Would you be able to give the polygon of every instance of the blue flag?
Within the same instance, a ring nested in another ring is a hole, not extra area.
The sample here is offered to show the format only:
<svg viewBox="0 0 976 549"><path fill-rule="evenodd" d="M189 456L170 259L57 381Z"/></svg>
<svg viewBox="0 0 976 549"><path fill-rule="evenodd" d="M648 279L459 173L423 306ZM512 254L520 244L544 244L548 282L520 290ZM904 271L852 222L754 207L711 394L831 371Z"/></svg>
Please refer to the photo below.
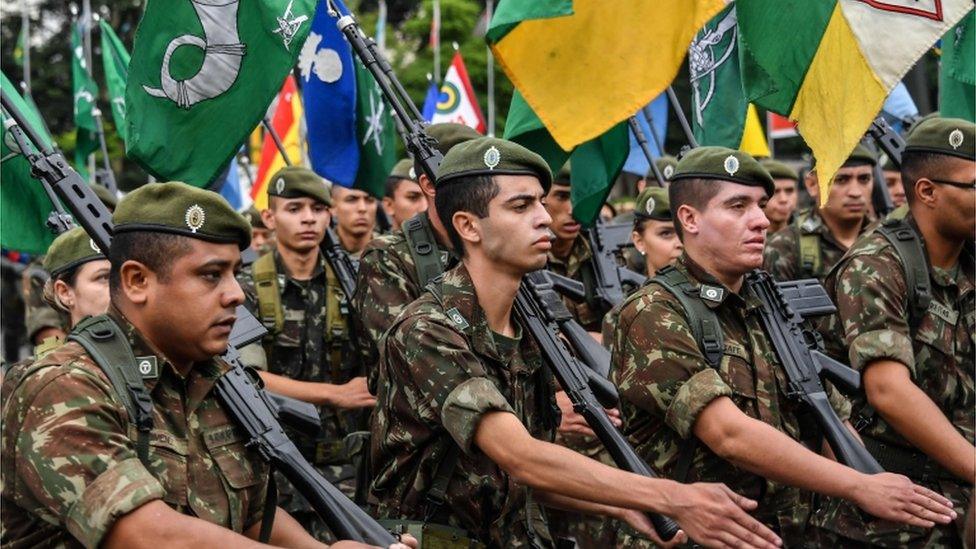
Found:
<svg viewBox="0 0 976 549"><path fill-rule="evenodd" d="M422 109L422 115L425 121L430 122L435 114L438 101L439 101L440 93L438 85L431 79Z"/></svg>
<svg viewBox="0 0 976 549"><path fill-rule="evenodd" d="M248 195L242 190L238 165L236 158L232 158L227 168L218 178L212 186L212 189L219 189L219 194L227 200L231 207L238 211L244 208L244 196Z"/></svg>
<svg viewBox="0 0 976 549"><path fill-rule="evenodd" d="M668 103L666 94L662 93L638 113L636 117L648 142L653 157L658 159L663 153L658 148L653 136L656 135L663 145L667 130L668 110ZM636 174L642 177L648 172L650 166L642 149L632 132L629 132L630 150L622 171ZM649 112L653 120L653 128L654 134L651 133L652 129L645 112Z"/></svg>
<svg viewBox="0 0 976 549"><path fill-rule="evenodd" d="M905 121L919 115L919 111L915 103L903 82L899 82L897 86L891 91L882 108L882 114L885 118L893 127L896 131L900 132L904 129Z"/></svg>
<svg viewBox="0 0 976 549"><path fill-rule="evenodd" d="M325 0L320 0L311 27L309 35L301 51L298 62L303 86L303 100L306 118L308 151L313 171L332 182L347 187L352 187L356 179L360 155L356 119L356 72L350 47L336 25L336 19L330 16ZM340 5L340 11L348 12L340 0L336 0Z"/></svg>

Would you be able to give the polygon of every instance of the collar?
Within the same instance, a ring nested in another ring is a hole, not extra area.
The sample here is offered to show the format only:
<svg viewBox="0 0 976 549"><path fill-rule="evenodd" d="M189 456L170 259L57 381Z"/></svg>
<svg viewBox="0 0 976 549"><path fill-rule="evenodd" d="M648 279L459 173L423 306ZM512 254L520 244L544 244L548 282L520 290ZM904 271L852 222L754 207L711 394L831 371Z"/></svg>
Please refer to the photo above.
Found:
<svg viewBox="0 0 976 549"><path fill-rule="evenodd" d="M688 256L684 251L674 266L686 275L691 283L701 290L699 294L706 306L712 309L716 309L726 303L734 307L750 310L761 305L751 292L747 290L747 286L743 283L744 296L736 293L722 283L703 267Z"/></svg>
<svg viewBox="0 0 976 549"><path fill-rule="evenodd" d="M286 279L293 282L295 280L284 263L281 255L276 246L273 251L275 264L277 273L285 275ZM325 257L321 250L319 250L314 268L310 280L322 276L325 272Z"/></svg>

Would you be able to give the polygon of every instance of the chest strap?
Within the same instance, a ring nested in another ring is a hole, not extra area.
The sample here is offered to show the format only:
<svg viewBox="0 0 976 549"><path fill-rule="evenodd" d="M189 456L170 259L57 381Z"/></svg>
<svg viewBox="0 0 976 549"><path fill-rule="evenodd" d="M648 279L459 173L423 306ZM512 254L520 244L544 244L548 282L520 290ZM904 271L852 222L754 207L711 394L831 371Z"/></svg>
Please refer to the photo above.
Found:
<svg viewBox="0 0 976 549"><path fill-rule="evenodd" d="M432 280L444 272L445 267L441 262L436 239L429 221L425 213L421 213L406 221L403 226L403 230L411 256L414 262L419 282L419 287L423 288Z"/></svg>
<svg viewBox="0 0 976 549"><path fill-rule="evenodd" d="M885 220L877 230L894 248L901 261L906 284L909 321L912 333L916 330L919 322L928 309L932 299L932 292L931 283L928 271L928 261L920 239L914 228L904 219L889 219Z"/></svg>
<svg viewBox="0 0 976 549"><path fill-rule="evenodd" d="M277 270L274 258L274 253L268 253L255 260L252 267L258 303L258 315L263 325L274 334L280 333L283 327L284 319L280 296L280 289Z"/></svg>

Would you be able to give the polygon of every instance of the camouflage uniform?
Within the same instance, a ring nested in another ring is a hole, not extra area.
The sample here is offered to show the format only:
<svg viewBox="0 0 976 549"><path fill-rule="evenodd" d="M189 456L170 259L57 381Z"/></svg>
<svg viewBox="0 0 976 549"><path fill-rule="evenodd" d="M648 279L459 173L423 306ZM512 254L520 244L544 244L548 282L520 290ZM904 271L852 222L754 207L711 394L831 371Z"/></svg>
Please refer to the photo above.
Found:
<svg viewBox="0 0 976 549"><path fill-rule="evenodd" d="M389 234L377 237L368 244L361 257L357 279L356 292L353 297L353 308L358 314L362 325L359 330L361 347L365 364L377 364L379 355L378 344L382 335L386 332L406 306L418 298L423 290L418 277L417 268L410 250L410 243L401 228ZM436 252L442 265L449 268L456 264L457 260L452 253L438 244ZM376 394L377 371L373 369L367 372L371 393ZM414 217L429 228L430 222L427 213L423 212Z"/></svg>
<svg viewBox="0 0 976 549"><path fill-rule="evenodd" d="M153 403L154 426L150 436L148 469L136 456L136 429L107 377L77 343L69 343L52 352L27 369L6 378L3 385L2 486L2 544L13 547L62 546L98 546L117 518L148 502L160 499L177 511L242 533L262 518L269 469L255 450L246 447L246 434L231 421L213 391L214 383L230 366L218 359L195 364L184 378L116 310L111 313L137 356L156 355L159 363L158 377L143 379Z"/></svg>
<svg viewBox="0 0 976 549"><path fill-rule="evenodd" d="M321 253L311 279L302 282L290 277L276 249L273 253L280 290L280 301L284 321L279 333L269 333L262 342L267 358L267 370L271 373L302 381L342 384L365 374L348 340L326 340L328 292L333 290L328 287L325 257ZM368 410L341 411L328 406L320 406L321 430L316 436L286 428L288 434L309 461L330 481L351 497L355 494L355 469L353 458L346 449L345 438L349 433L364 430L368 420ZM327 528L318 516L283 476L276 472L280 506L291 514L319 539L329 539ZM252 264L242 270L239 279L246 296L246 306L256 315L260 314Z"/></svg>
<svg viewBox="0 0 976 549"><path fill-rule="evenodd" d="M588 267L588 262L594 257L585 236L578 235L575 240L568 256L564 259L557 258L551 251L548 258L548 269L557 274L571 278L584 283L585 271ZM567 298L564 301L577 322L588 331L599 331L602 319L602 311L595 310L587 303L579 303Z"/></svg>
<svg viewBox="0 0 976 549"><path fill-rule="evenodd" d="M536 439L551 441L558 422L552 378L543 367L541 354L532 338L516 323L517 336L510 338L491 332L467 270L463 265L450 270L434 284L440 297L428 291L407 307L392 326L381 344L378 403L372 422L371 462L374 475L370 493L378 499L380 516L393 519L424 520L428 510L427 496L439 465L451 448L461 447L446 490L445 504L436 507L430 522L466 529L468 535L491 547L551 546L541 509L532 500L531 490L515 481L473 445L474 432L483 414L494 410L514 413Z"/></svg>
<svg viewBox="0 0 976 549"><path fill-rule="evenodd" d="M932 292L932 304L918 322L914 333L909 324L906 299L907 291L902 262L892 245L879 233L871 233L858 241L827 280L827 287L838 308L838 315L827 320L824 329L826 340L847 349L851 367L861 370L874 359L896 360L908 367L913 381L926 393L970 444L974 443L976 396L974 392L974 321L976 301L972 244L965 246L957 274L932 266L928 269ZM816 524L848 538L842 542L847 546L857 545L852 540L888 547L959 547L962 541L963 511L968 507L973 487L932 462L932 470L923 477L911 475L913 481L949 497L960 514L954 525L924 529L876 520L867 521L847 502L830 500L816 517ZM862 436L899 449L918 454L916 449L875 413L872 419L861 432ZM854 402L855 410L863 410L864 398L860 395ZM910 214L906 219L917 233L917 228Z"/></svg>
<svg viewBox="0 0 976 549"><path fill-rule="evenodd" d="M625 423L624 433L639 454L659 474L672 479L679 475L679 461L683 448L694 451L683 482L723 482L736 492L761 502L754 516L779 534L787 545L802 545L812 498L811 494L793 487L778 484L736 467L693 438L693 427L699 413L715 398L729 397L746 416L765 422L796 440L800 438L799 404L787 398L781 388L787 385L786 377L764 332L757 311L761 304L751 292L742 296L725 288L684 254L675 266L696 286L705 284L722 290L716 300L702 300L716 314L724 335L724 355L717 371L709 367L693 335L688 315L676 297L656 282L649 283L624 302L613 338L611 378L620 391L620 407ZM625 526L627 533L620 541L626 545L650 545ZM849 417L849 403L834 394L833 401L842 419Z"/></svg>
<svg viewBox="0 0 976 549"><path fill-rule="evenodd" d="M809 278L817 278L822 282L828 272L841 258L847 250L834 236L815 208L799 213L796 221L770 236L764 251L764 267L777 281L785 281ZM801 251L801 238L812 236L817 237L817 244L810 249L819 252L820 268L815 268L811 263L805 264ZM863 232L868 224L867 218L862 222L861 231Z"/></svg>

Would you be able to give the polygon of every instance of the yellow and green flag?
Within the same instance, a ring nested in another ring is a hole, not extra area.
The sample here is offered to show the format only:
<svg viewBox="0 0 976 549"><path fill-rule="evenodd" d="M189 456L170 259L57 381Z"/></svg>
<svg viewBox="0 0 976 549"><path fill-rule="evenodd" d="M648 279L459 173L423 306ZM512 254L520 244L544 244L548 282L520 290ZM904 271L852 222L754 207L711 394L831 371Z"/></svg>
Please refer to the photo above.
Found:
<svg viewBox="0 0 976 549"><path fill-rule="evenodd" d="M773 9L768 0L736 0L740 37L740 57L746 96L758 106L786 116L797 122L798 129L816 157L822 187L820 197L826 199L830 181L878 114L888 94L921 56L973 7L972 0L944 0L909 2L902 0L777 0ZM783 29L789 29L789 40L783 40Z"/></svg>

